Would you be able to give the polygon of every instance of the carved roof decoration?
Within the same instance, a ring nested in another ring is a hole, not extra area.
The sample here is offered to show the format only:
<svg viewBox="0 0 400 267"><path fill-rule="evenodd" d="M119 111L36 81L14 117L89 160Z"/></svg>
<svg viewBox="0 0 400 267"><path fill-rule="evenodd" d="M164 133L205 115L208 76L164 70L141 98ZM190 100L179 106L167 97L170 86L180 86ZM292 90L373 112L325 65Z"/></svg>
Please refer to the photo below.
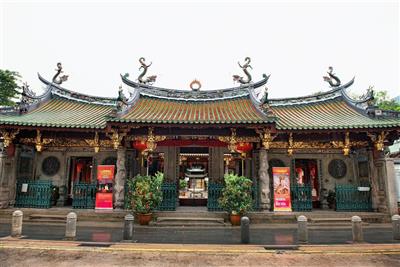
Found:
<svg viewBox="0 0 400 267"><path fill-rule="evenodd" d="M263 74L263 79L257 82L253 83L245 84L240 86L229 88L223 89L194 91L192 90L188 90L168 89L140 83L129 80L125 75L121 75L122 81L127 85L134 88L136 93L144 96L153 97L171 100L186 101L200 101L221 100L228 99L237 98L249 95L249 89L253 89L257 88L266 84L270 76L270 75Z"/></svg>

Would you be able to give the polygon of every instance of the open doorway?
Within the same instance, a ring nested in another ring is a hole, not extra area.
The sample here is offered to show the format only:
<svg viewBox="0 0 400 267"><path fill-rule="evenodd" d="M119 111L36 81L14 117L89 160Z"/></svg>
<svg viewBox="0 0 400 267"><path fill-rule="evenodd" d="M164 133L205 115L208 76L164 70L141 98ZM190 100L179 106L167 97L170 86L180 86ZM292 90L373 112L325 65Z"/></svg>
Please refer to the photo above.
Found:
<svg viewBox="0 0 400 267"><path fill-rule="evenodd" d="M305 185L309 185L311 188L311 192L312 204L313 208L320 208L320 193L319 186L318 173L317 160L311 159L295 159L295 175L297 184Z"/></svg>
<svg viewBox="0 0 400 267"><path fill-rule="evenodd" d="M208 186L208 162L209 158L208 147L183 147L180 149L179 162L179 202L181 206L207 206L208 192L207 188Z"/></svg>
<svg viewBox="0 0 400 267"><path fill-rule="evenodd" d="M74 184L80 183L84 183L88 184L92 182L92 178L93 158L91 157L71 157L71 161L70 166L68 182L68 196L66 205L72 205L73 193L73 188Z"/></svg>

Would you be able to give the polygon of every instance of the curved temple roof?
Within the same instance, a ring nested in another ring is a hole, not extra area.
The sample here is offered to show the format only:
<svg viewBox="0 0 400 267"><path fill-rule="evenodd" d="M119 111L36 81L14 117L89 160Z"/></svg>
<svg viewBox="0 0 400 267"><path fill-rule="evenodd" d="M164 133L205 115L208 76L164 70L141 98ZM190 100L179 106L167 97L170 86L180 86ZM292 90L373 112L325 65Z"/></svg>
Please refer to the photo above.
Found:
<svg viewBox="0 0 400 267"><path fill-rule="evenodd" d="M40 96L29 96L31 101L26 113L20 113L0 112L0 125L8 125L42 127L85 128L105 128L108 122L120 123L151 124L259 124L276 123L277 130L336 129L355 129L400 127L400 112L396 118L388 118L374 119L368 116L366 112L367 103L371 98L370 94L361 100L353 100L346 94L346 89L354 83L354 78L346 84L334 88L329 91L315 95L293 98L269 99L267 105L262 105L255 95L255 89L267 83L269 76L264 75L262 80L233 88L205 91L176 90L156 87L131 81L126 76L121 76L123 83L135 89L129 100L121 100L117 98L98 97L81 94L64 88L56 84L50 82L38 75L40 80L47 86L46 92ZM116 111L119 105L123 109Z"/></svg>

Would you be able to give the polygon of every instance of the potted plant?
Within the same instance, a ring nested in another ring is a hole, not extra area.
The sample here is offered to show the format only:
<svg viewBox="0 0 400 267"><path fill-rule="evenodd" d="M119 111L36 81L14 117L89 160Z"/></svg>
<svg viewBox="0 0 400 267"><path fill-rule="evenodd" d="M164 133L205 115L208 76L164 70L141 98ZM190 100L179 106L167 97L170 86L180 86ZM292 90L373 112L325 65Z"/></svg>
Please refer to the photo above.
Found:
<svg viewBox="0 0 400 267"><path fill-rule="evenodd" d="M129 192L128 195L130 198L131 207L138 217L139 224L144 225L148 225L152 217L152 211L158 206L159 206L162 200L162 191L163 173L158 172L153 176L145 176L137 175L135 178L128 180L128 188Z"/></svg>
<svg viewBox="0 0 400 267"><path fill-rule="evenodd" d="M187 181L183 179L180 179L179 182L180 195L183 196L185 195L185 192L187 188Z"/></svg>
<svg viewBox="0 0 400 267"><path fill-rule="evenodd" d="M222 192L222 196L219 200L220 206L230 214L230 218L232 225L240 225L241 216L251 209L252 205L252 182L250 179L243 176L238 176L234 174L226 174L224 177L225 182L225 186Z"/></svg>

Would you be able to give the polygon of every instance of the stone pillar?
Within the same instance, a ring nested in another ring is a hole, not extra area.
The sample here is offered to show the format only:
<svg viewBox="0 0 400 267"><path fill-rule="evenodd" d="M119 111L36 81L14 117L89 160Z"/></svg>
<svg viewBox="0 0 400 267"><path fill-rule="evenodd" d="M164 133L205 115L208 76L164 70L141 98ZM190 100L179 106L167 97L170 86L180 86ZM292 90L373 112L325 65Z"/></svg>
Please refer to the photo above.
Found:
<svg viewBox="0 0 400 267"><path fill-rule="evenodd" d="M126 178L125 159L126 149L123 147L119 147L117 153L117 172L115 177L114 188L113 186L114 198L114 208L117 209L123 209L124 207L124 189Z"/></svg>
<svg viewBox="0 0 400 267"><path fill-rule="evenodd" d="M224 155L223 147L210 147L209 150L209 175L210 181L214 182L218 182L223 180L224 175L225 171L225 167L224 158L223 153Z"/></svg>
<svg viewBox="0 0 400 267"><path fill-rule="evenodd" d="M375 167L374 160L373 151L371 150L369 151L368 152L368 156L369 172L371 191L371 196L372 208L374 211L378 211L379 203L380 203L379 198L379 191L380 191L378 179L377 170Z"/></svg>
<svg viewBox="0 0 400 267"><path fill-rule="evenodd" d="M269 210L270 208L270 179L268 171L269 166L268 165L268 161L267 150L263 148L261 148L259 154L259 170L260 194L261 209L264 210Z"/></svg>
<svg viewBox="0 0 400 267"><path fill-rule="evenodd" d="M3 143L0 143L0 208L7 208L9 203L9 194L8 181L6 171L6 164L7 156Z"/></svg>
<svg viewBox="0 0 400 267"><path fill-rule="evenodd" d="M3 143L0 143L0 208L8 208L10 204L14 205L15 201L16 179L16 156L18 152L16 148L14 157L11 158L7 155L6 148L4 148Z"/></svg>
<svg viewBox="0 0 400 267"><path fill-rule="evenodd" d="M384 188L386 195L386 200L388 211L391 216L397 214L398 214L397 193L396 177L395 173L394 164L394 159L392 158L387 158L383 159L385 171L384 170L385 175L381 178L384 178Z"/></svg>
<svg viewBox="0 0 400 267"><path fill-rule="evenodd" d="M177 177L177 164L179 164L178 157L177 153L179 148L174 146L169 146L171 147L167 147L166 152L164 157L165 179L167 181L171 182L176 181Z"/></svg>

